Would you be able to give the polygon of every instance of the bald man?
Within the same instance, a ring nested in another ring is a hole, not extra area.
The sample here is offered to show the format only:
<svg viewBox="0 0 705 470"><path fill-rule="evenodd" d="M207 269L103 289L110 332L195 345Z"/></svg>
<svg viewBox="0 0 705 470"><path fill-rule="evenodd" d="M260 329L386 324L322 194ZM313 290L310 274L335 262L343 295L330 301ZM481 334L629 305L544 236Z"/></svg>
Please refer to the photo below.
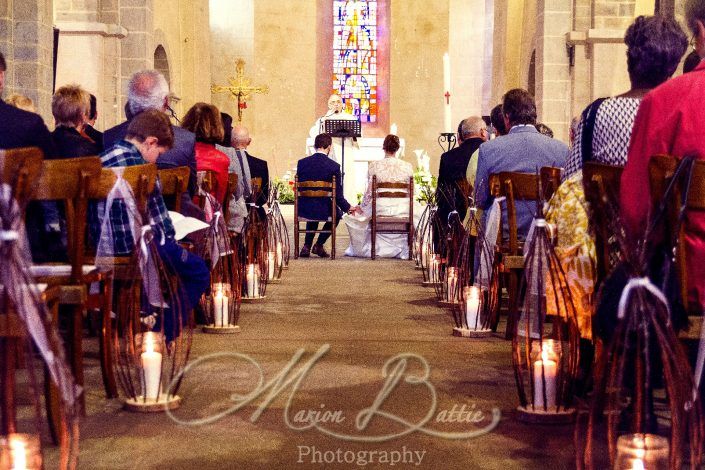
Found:
<svg viewBox="0 0 705 470"><path fill-rule="evenodd" d="M460 220L464 220L467 211L469 195L464 192L465 185L459 185L459 181L465 181L468 165L473 154L488 137L487 127L483 119L478 116L471 116L462 121L459 127L459 146L441 155L437 190L438 214L442 222L446 222L449 213L455 209L460 216Z"/></svg>

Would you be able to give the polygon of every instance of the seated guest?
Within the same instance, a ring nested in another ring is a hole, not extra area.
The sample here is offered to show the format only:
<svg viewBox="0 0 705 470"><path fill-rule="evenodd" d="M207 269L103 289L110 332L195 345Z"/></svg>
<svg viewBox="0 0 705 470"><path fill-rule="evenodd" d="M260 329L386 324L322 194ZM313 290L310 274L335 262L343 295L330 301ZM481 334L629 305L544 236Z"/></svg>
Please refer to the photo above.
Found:
<svg viewBox="0 0 705 470"><path fill-rule="evenodd" d="M368 183L358 215L344 217L350 236L350 244L345 252L345 256L370 257L371 251L371 239L370 220L372 213L372 177L377 176L377 183L408 183L413 171L412 165L397 158L396 154L400 147L399 138L395 135L387 135L383 143L384 159L370 162L368 169ZM376 242L376 256L383 257L409 259L408 242L406 234L378 234ZM378 215L383 216L408 217L409 213L409 199L393 198L378 198L376 205Z"/></svg>
<svg viewBox="0 0 705 470"><path fill-rule="evenodd" d="M229 219L226 223L231 232L240 233L244 225L244 221L248 214L246 203L252 193L250 172L246 149L250 141L249 134L244 126L237 126L236 130L232 127L233 119L229 114L220 112L224 130L224 139L220 145L216 145L217 149L226 154L230 158L229 172L237 175L237 186L230 201L225 201L225 204L229 204Z"/></svg>
<svg viewBox="0 0 705 470"><path fill-rule="evenodd" d="M196 304L209 285L209 272L203 260L199 257L181 247L174 239L175 232L161 193L161 185L158 180L147 202L150 225L155 237L157 250L161 259L179 279L182 290L181 300L183 323L188 321L190 311ZM143 112L133 118L127 130L125 139L118 141L100 156L104 167L123 167L156 162L159 156L172 147L174 140L173 130L168 118L164 113L151 109ZM126 207L122 200L115 200L108 215L113 236L111 254L115 256L129 256L135 247ZM91 230L94 234L100 231L102 220L105 216L105 203L98 204L98 216L100 223L92 223ZM165 322L165 330L168 336L174 330Z"/></svg>
<svg viewBox="0 0 705 470"><path fill-rule="evenodd" d="M237 126L234 130L234 134L236 141L236 148L246 153L251 178L257 178L261 179L261 186L258 191L254 187L249 202L256 204L260 208L261 216L264 212L263 206L268 203L270 185L268 165L266 161L255 157L246 151L251 142L249 131L245 128L241 126Z"/></svg>
<svg viewBox="0 0 705 470"><path fill-rule="evenodd" d="M501 103L492 109L490 116L490 123L492 127L495 138L505 135L506 132ZM467 169L466 178L471 188L473 189L472 194L474 198L474 188L476 187L475 182L477 170L477 164L479 152L479 145L478 147L471 156Z"/></svg>
<svg viewBox="0 0 705 470"><path fill-rule="evenodd" d="M335 224L339 223L342 212L352 213L354 210L339 190L341 181L341 174L340 165L328 157L332 146L332 138L326 134L319 134L314 141L315 153L298 161L297 166L298 182L313 181L326 181L331 182L335 179L336 187L336 203L338 216ZM306 222L306 230L318 230L319 221L326 221L331 215L331 198L321 198L301 198L298 206L299 216L315 222ZM330 236L330 233L320 233L315 245L312 245L316 233L306 233L304 244L299 255L301 257L309 257L311 252L321 257L330 257L323 246ZM332 222L326 222L323 227L324 230L331 230Z"/></svg>
<svg viewBox="0 0 705 470"><path fill-rule="evenodd" d="M82 135L87 137L99 146L101 151L103 151L103 133L94 128L98 116L97 107L97 100L96 95L90 94L90 101L89 111L83 127Z"/></svg>
<svg viewBox="0 0 705 470"><path fill-rule="evenodd" d="M154 109L165 112L168 106L169 85L161 73L155 70L144 70L135 73L131 78L128 84L128 100L125 106L127 121L105 131L103 137L104 148L109 148L118 140L124 139L127 129L132 118L147 109ZM172 126L174 134L174 146L158 158L157 165L160 169L188 166L191 171L188 188L188 197L183 197L182 208L189 209L189 216L193 213L191 199L196 193L197 179L196 175L195 144L195 137L192 132L177 126Z"/></svg>
<svg viewBox="0 0 705 470"><path fill-rule="evenodd" d="M78 85L66 85L59 88L55 93L52 99L52 111L55 121L56 127L52 135L57 154L61 158L68 158L90 156L97 156L101 151L99 146L93 141L82 135L82 133L89 110L89 94Z"/></svg>
<svg viewBox="0 0 705 470"><path fill-rule="evenodd" d="M6 101L8 104L15 107L29 112L36 113L36 108L33 101L29 97L20 94L14 93L9 96Z"/></svg>
<svg viewBox="0 0 705 470"><path fill-rule="evenodd" d="M230 161L227 155L215 148L216 144L222 142L224 133L220 112L216 107L210 104L199 102L190 108L183 120L182 127L194 133L196 137L195 148L197 171L214 171L216 179L212 194L221 205L223 204L228 183L228 169Z"/></svg>
<svg viewBox="0 0 705 470"><path fill-rule="evenodd" d="M487 127L483 119L478 116L471 116L460 123L458 137L460 144L442 155L440 162L436 198L438 206L438 215L442 223L446 224L451 211L456 210L461 220L465 218L468 206L469 188L465 185L459 185L460 181L465 182L469 163L472 155L488 137Z"/></svg>
<svg viewBox="0 0 705 470"><path fill-rule="evenodd" d="M535 174L543 166L563 167L570 151L564 143L540 134L535 127L537 113L534 99L526 90L512 89L504 95L502 106L505 123L509 131L507 135L499 139L492 140L481 145L479 150L476 183L476 195L478 207L484 210L484 218L493 201L490 192L489 181L490 175L502 172L518 172ZM525 239L536 211L536 202L516 201L518 237ZM506 221L506 208L502 208L505 214L504 219Z"/></svg>
<svg viewBox="0 0 705 470"><path fill-rule="evenodd" d="M39 147L43 152L45 158L52 158L55 152L49 131L40 115L11 106L0 99L0 149L10 149L26 147ZM4 56L0 52L0 97L3 91L5 80L5 74L7 67Z"/></svg>
<svg viewBox="0 0 705 470"><path fill-rule="evenodd" d="M643 97L650 90L664 82L674 73L687 46L687 39L676 20L659 15L655 16L639 16L628 28L624 38L627 49L627 64L631 88L626 92L614 97L596 100L583 111L563 178L566 180L582 169L584 162L591 161L624 167L627 160L627 153L635 117Z"/></svg>
<svg viewBox="0 0 705 470"><path fill-rule="evenodd" d="M635 119L626 165L621 180L620 190L621 214L629 236L634 243L644 238L649 213L649 176L648 167L650 158L655 155L666 154L679 157L694 156L699 160L705 159L705 84L705 61L701 61L694 70L659 85L644 96ZM694 304L705 306L705 265L702 261L705 256L705 216L700 212L688 212L684 218L686 263L688 284L688 300ZM694 39L695 50L701 58L705 58L705 0L692 0L686 3L685 17Z"/></svg>

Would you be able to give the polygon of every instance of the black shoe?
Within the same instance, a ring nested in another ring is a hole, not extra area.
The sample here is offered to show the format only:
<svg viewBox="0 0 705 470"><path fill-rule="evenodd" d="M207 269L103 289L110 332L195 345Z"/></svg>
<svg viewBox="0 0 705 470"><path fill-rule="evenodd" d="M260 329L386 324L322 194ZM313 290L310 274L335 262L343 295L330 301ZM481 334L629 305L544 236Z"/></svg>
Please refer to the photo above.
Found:
<svg viewBox="0 0 705 470"><path fill-rule="evenodd" d="M323 246L323 245L318 244L314 244L314 245L311 250L312 253L317 255L322 258L327 258L330 256Z"/></svg>
<svg viewBox="0 0 705 470"><path fill-rule="evenodd" d="M299 257L306 258L310 257L310 252L311 250L309 246L304 244L299 254Z"/></svg>

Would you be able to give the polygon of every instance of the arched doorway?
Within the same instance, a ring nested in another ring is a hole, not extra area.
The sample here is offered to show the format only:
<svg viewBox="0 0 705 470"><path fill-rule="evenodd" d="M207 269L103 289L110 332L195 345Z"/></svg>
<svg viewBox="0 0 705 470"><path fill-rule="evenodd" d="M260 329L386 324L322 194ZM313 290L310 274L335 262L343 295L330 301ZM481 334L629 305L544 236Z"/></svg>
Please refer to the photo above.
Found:
<svg viewBox="0 0 705 470"><path fill-rule="evenodd" d="M160 43L156 48L154 52L154 68L158 71L162 73L166 79L168 84L171 86L168 60L166 52L163 46Z"/></svg>

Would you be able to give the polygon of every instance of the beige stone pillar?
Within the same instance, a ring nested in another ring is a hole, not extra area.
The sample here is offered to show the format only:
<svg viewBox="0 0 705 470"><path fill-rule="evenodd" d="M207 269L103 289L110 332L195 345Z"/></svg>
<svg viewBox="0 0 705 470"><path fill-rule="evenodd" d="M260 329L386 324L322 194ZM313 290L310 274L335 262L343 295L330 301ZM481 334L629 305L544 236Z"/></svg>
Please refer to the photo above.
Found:
<svg viewBox="0 0 705 470"><path fill-rule="evenodd" d="M153 67L154 48L153 39L154 28L153 23L154 10L153 5L154 0L119 0L119 25L127 30L127 35L121 40L119 53L120 61L120 95L117 100L120 107L126 102L126 96L127 84L131 76L137 71Z"/></svg>
<svg viewBox="0 0 705 470"><path fill-rule="evenodd" d="M14 92L26 95L34 101L38 111L49 125L52 123L50 109L53 79L53 0L26 1L20 0L5 0L0 5L0 49L6 58L8 69L4 94L6 96Z"/></svg>
<svg viewBox="0 0 705 470"><path fill-rule="evenodd" d="M565 41L565 35L572 27L572 2L568 0L539 0L537 7L536 60L536 96L538 117L539 121L549 126L554 132L554 137L560 140L568 141L568 132L571 115L571 106L570 91L571 85L569 56Z"/></svg>

